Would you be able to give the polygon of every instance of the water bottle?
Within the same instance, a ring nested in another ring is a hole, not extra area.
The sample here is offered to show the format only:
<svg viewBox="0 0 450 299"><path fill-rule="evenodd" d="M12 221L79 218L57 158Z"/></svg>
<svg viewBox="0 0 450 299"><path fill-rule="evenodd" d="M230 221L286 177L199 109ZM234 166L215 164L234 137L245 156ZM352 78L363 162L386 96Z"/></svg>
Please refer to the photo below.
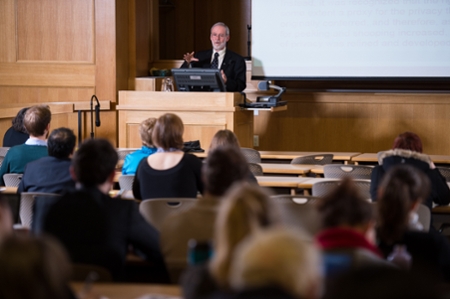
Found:
<svg viewBox="0 0 450 299"><path fill-rule="evenodd" d="M411 256L407 250L405 245L395 245L393 251L388 255L387 260L398 266L400 269L405 270L409 270L411 267L412 262L412 258Z"/></svg>
<svg viewBox="0 0 450 299"><path fill-rule="evenodd" d="M171 78L164 78L162 82L161 91L165 92L169 92L174 91L174 89L173 82Z"/></svg>
<svg viewBox="0 0 450 299"><path fill-rule="evenodd" d="M208 261L212 255L212 248L211 243L207 241L201 242L194 239L190 239L188 243L188 264L191 265L197 265L202 264Z"/></svg>

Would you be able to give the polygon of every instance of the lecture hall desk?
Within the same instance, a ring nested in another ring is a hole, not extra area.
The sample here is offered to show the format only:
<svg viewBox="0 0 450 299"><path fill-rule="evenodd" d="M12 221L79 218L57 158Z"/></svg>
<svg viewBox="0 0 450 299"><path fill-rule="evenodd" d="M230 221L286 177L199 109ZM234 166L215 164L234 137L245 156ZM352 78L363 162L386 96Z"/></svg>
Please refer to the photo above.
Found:
<svg viewBox="0 0 450 299"><path fill-rule="evenodd" d="M362 163L378 164L378 162L377 153L364 153L359 155L351 157L351 161L355 163L355 164ZM429 155L431 159L436 165L443 164L450 164L450 155Z"/></svg>

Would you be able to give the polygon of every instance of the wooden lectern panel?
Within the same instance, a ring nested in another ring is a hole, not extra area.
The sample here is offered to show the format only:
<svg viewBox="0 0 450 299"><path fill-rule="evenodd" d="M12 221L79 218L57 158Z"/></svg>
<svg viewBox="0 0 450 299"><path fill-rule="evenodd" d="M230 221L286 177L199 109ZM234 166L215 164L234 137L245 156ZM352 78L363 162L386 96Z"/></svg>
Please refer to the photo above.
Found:
<svg viewBox="0 0 450 299"><path fill-rule="evenodd" d="M119 104L117 107L119 114L119 147L137 148L141 146L138 130L140 122L147 118L152 117L156 118L165 113L176 113L183 121L185 128L183 139L187 141L199 140L202 148L206 150L209 148L210 142L213 136L218 130L225 129L230 129L236 134L242 147L253 147L253 112L241 109L238 104L241 100L241 96L239 93L193 92L171 92L119 91Z"/></svg>

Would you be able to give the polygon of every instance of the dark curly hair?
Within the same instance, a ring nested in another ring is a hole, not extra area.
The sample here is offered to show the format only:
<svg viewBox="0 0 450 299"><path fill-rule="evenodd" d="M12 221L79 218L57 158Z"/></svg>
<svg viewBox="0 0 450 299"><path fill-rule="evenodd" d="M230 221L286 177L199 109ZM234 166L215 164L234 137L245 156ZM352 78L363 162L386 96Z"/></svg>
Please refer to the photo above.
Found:
<svg viewBox="0 0 450 299"><path fill-rule="evenodd" d="M18 131L23 133L28 134L28 133L24 126L23 120L26 112L29 108L30 107L24 107L26 108L22 108L12 120L12 126L15 131Z"/></svg>
<svg viewBox="0 0 450 299"><path fill-rule="evenodd" d="M63 128L58 128L52 131L47 141L48 151L49 156L52 156L58 158L68 158L73 152L75 145L76 141L76 137L71 129L62 127Z"/></svg>

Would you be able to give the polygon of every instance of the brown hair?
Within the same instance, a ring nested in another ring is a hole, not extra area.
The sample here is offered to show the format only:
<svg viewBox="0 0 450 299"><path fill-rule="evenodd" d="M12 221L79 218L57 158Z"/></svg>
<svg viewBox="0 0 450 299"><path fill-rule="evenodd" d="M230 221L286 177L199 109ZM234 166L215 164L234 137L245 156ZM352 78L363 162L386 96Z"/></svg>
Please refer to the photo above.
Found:
<svg viewBox="0 0 450 299"><path fill-rule="evenodd" d="M240 145L238 140L235 134L231 130L225 129L224 130L220 130L216 133L211 141L210 147L209 150L211 150L219 146L230 145L240 149Z"/></svg>
<svg viewBox="0 0 450 299"><path fill-rule="evenodd" d="M24 126L28 133L33 136L42 136L44 135L49 124L51 120L51 113L49 107L46 105L37 105L31 107L26 111L23 122L24 122Z"/></svg>
<svg viewBox="0 0 450 299"><path fill-rule="evenodd" d="M366 224L374 219L373 207L362 195L352 179L347 177L342 180L340 185L327 195L317 201L316 206L321 216L322 226L325 228L330 228L345 225L345 226L356 227L356 226Z"/></svg>
<svg viewBox="0 0 450 299"><path fill-rule="evenodd" d="M430 183L428 177L419 170L412 166L405 164L400 164L390 169L385 175L378 190L378 199L377 204L378 212L377 231L380 239L387 243L393 243L399 240L405 231L407 230L410 210L415 203L423 201L428 196L430 189Z"/></svg>
<svg viewBox="0 0 450 299"><path fill-rule="evenodd" d="M223 196L233 183L246 180L250 174L249 166L245 158L239 149L229 146L220 146L209 152L206 161L203 165L202 170L202 179L204 184L204 188L206 192L214 196Z"/></svg>
<svg viewBox="0 0 450 299"><path fill-rule="evenodd" d="M159 117L153 129L152 139L154 144L158 147L168 151L171 148L182 149L184 144L183 145L183 140L184 126L182 120L175 114L171 113L167 113Z"/></svg>
<svg viewBox="0 0 450 299"><path fill-rule="evenodd" d="M394 141L393 148L394 149L402 149L409 150L421 153L423 149L421 140L418 135L412 132L405 132L403 133L398 135Z"/></svg>
<svg viewBox="0 0 450 299"><path fill-rule="evenodd" d="M237 183L227 193L224 198L217 217L215 225L215 253L210 264L210 270L212 275L219 284L225 287L229 286L229 276L230 266L235 248L245 237L254 233L260 229L268 227L280 222L277 208L270 199L270 194L265 190L255 184Z"/></svg>
<svg viewBox="0 0 450 299"><path fill-rule="evenodd" d="M68 298L68 290L67 285L70 279L71 271L69 258L63 247L54 239L48 236L33 237L31 236L14 236L5 240L0 249L0 292L2 298L28 299L29 298L40 299L55 298L59 299Z"/></svg>
<svg viewBox="0 0 450 299"><path fill-rule="evenodd" d="M147 146L148 147L153 147L152 135L154 126L157 120L155 120L157 119L152 117L145 120L141 122L139 129L140 138L141 138L143 145Z"/></svg>

